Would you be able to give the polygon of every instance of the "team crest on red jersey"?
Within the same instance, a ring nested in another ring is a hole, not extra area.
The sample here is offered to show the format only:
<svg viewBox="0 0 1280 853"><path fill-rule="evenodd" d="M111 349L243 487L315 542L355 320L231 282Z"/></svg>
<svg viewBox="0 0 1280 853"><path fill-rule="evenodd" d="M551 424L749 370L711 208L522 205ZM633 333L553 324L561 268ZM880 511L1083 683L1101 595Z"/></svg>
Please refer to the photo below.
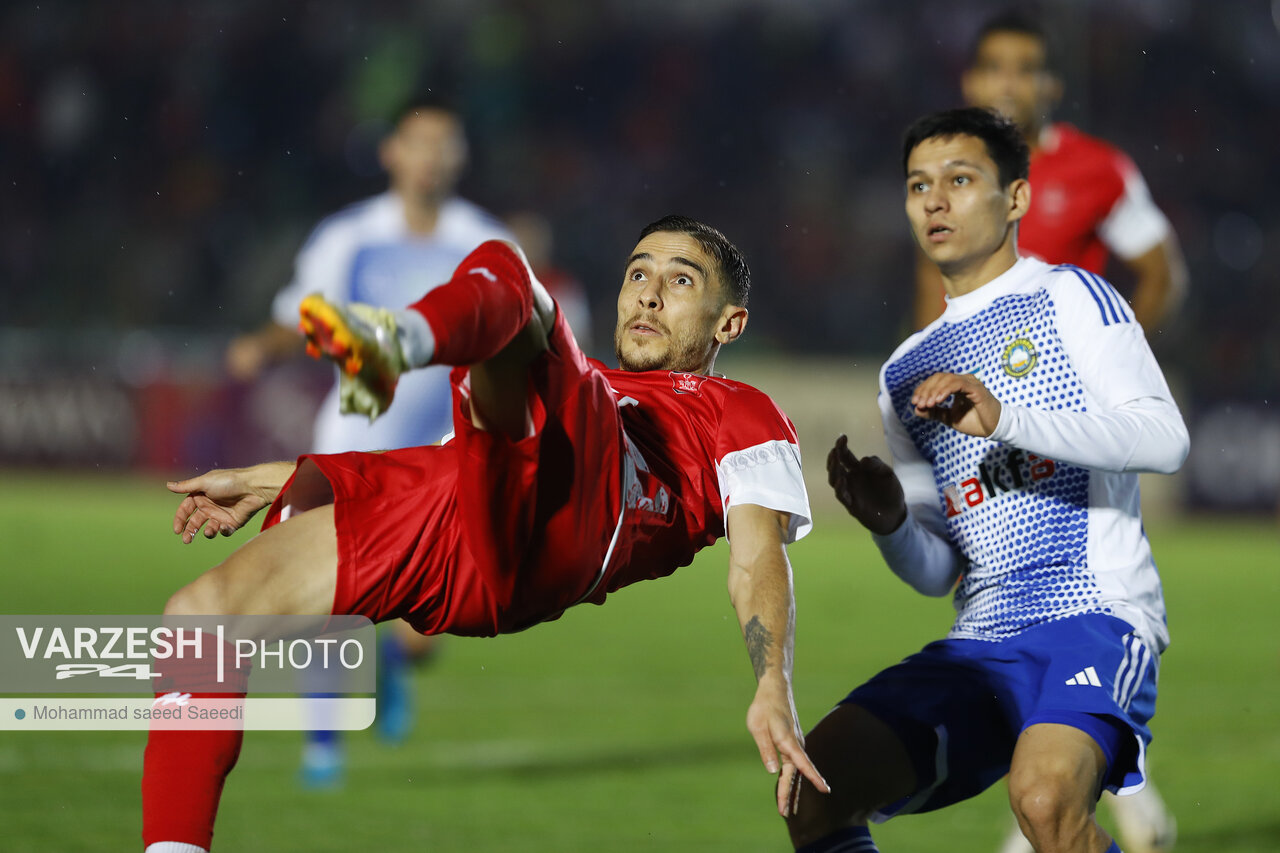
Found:
<svg viewBox="0 0 1280 853"><path fill-rule="evenodd" d="M674 392L681 394L693 394L699 396L701 395L701 387L707 377L695 374L675 372L671 372L671 374Z"/></svg>

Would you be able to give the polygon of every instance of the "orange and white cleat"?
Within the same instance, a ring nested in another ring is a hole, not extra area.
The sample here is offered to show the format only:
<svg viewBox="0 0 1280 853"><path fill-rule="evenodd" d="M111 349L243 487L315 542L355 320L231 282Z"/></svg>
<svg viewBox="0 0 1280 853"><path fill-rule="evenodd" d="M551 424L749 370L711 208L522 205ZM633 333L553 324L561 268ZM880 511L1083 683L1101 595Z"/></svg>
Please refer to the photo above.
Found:
<svg viewBox="0 0 1280 853"><path fill-rule="evenodd" d="M372 421L385 412L392 402L399 376L408 368L399 345L395 317L386 309L360 303L334 304L318 293L313 293L303 300L300 307L300 330L305 335L307 353L316 358L326 358L338 365L340 381L340 410L344 413L363 413Z"/></svg>

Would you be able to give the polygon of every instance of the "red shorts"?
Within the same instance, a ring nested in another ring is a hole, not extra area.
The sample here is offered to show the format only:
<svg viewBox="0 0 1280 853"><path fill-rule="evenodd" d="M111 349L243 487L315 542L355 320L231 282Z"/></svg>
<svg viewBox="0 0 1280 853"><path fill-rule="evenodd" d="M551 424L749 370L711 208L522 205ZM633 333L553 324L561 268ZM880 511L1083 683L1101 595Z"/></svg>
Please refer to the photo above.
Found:
<svg viewBox="0 0 1280 853"><path fill-rule="evenodd" d="M529 404L533 433L519 442L473 428L468 413L465 368L452 371L455 438L446 445L367 453L304 456L269 512L263 529L279 522L285 505L315 506L315 490L332 492L338 547L338 576L332 613L365 615L376 622L403 617L421 632L487 636L513 631L553 618L588 595L599 582L621 512L622 421L613 394L601 373L586 360L559 312L545 353L531 366Z"/></svg>

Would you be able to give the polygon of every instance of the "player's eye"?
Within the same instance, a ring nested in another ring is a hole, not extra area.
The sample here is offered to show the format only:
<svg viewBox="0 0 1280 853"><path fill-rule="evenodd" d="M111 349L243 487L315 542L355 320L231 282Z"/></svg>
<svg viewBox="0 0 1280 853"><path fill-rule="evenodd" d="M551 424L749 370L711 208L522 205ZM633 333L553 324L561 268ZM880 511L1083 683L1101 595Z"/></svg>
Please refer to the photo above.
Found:
<svg viewBox="0 0 1280 853"><path fill-rule="evenodd" d="M958 175L953 178L953 183L958 186L967 184L971 182L971 180L968 176L964 175Z"/></svg>
<svg viewBox="0 0 1280 853"><path fill-rule="evenodd" d="M673 279L674 283L684 286L693 286L693 280L687 275L682 275L677 276Z"/></svg>
<svg viewBox="0 0 1280 853"><path fill-rule="evenodd" d="M628 278L631 281L644 281L646 277L642 271L637 269L638 270L633 270L629 273Z"/></svg>

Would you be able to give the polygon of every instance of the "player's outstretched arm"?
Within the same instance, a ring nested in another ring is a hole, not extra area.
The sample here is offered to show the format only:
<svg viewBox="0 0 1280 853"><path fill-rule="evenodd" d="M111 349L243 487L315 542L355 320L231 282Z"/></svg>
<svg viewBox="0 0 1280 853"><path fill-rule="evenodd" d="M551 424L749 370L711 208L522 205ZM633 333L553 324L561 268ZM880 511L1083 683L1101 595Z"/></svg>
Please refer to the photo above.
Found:
<svg viewBox="0 0 1280 853"><path fill-rule="evenodd" d="M827 458L828 480L841 504L872 533L886 535L897 529L907 518L907 508L902 486L892 468L876 456L858 458L848 448L847 436L840 435Z"/></svg>
<svg viewBox="0 0 1280 853"><path fill-rule="evenodd" d="M763 763L770 773L780 773L778 789L778 810L783 817L790 814L797 773L805 775L819 791L829 792L829 787L805 752L791 687L795 611L790 568L785 549L785 538L789 523L788 514L754 505L731 506L725 519L730 543L729 594L737 614L757 681L757 690L747 714L747 726L758 747Z"/></svg>
<svg viewBox="0 0 1280 853"><path fill-rule="evenodd" d="M284 327L274 322L269 322L258 330L234 338L230 343L225 354L225 365L232 378L243 381L253 381L270 365L291 355L299 355L303 352L302 338L296 329Z"/></svg>
<svg viewBox="0 0 1280 853"><path fill-rule="evenodd" d="M272 502L294 470L294 463L274 462L239 469L216 469L186 480L169 482L165 484L171 492L185 495L174 515L173 530L188 545L202 529L206 538L212 539L219 533L227 537L248 522L251 517Z"/></svg>

